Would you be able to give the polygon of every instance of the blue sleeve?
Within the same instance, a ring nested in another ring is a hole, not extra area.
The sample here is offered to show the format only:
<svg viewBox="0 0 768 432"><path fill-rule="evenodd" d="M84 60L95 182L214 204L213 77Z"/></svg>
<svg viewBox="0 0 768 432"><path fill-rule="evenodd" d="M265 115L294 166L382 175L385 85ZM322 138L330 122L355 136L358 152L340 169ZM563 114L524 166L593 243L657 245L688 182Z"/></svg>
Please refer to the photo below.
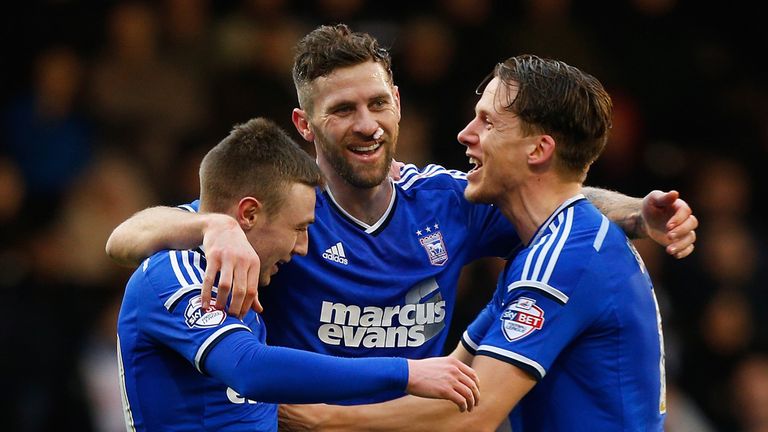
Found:
<svg viewBox="0 0 768 432"><path fill-rule="evenodd" d="M498 313L498 308L493 299L478 315L472 323L468 327L463 334L461 338L461 342L468 352L475 355L480 343L488 332L493 322L497 319Z"/></svg>
<svg viewBox="0 0 768 432"><path fill-rule="evenodd" d="M200 203L199 199L195 200L190 203L178 205L177 208L179 208L189 212L195 213L199 212L199 203Z"/></svg>
<svg viewBox="0 0 768 432"><path fill-rule="evenodd" d="M369 396L373 393L396 391L404 392L408 381L408 369L407 360L402 358L342 358L281 347L268 346L260 342L248 332L235 332L220 340L210 351L203 366L205 372L218 379L250 399L272 403L320 403Z"/></svg>
<svg viewBox="0 0 768 432"><path fill-rule="evenodd" d="M504 292L505 294L504 283L505 277L507 273L509 265L507 265L500 275L497 283L497 287L491 300L468 327L461 337L461 344L474 356L477 350L485 336L489 333L493 323L497 321L502 309Z"/></svg>

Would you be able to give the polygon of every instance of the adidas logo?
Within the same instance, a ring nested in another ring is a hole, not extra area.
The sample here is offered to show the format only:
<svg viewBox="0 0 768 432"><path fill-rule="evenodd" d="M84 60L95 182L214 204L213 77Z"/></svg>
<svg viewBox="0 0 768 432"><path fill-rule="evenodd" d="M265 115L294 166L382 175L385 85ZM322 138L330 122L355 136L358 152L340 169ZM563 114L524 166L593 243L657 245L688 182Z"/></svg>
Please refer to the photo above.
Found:
<svg viewBox="0 0 768 432"><path fill-rule="evenodd" d="M344 265L348 265L348 260L345 253L344 248L341 242L338 242L337 244L327 249L322 255L322 257L328 260L336 262Z"/></svg>

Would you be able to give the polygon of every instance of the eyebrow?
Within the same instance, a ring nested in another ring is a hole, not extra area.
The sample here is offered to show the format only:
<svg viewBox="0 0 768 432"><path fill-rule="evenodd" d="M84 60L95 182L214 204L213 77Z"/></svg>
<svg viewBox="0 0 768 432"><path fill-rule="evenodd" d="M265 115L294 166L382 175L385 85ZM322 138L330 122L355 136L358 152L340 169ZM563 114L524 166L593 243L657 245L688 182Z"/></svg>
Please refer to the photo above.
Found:
<svg viewBox="0 0 768 432"><path fill-rule="evenodd" d="M355 104L351 101L343 100L328 106L327 111L329 112L333 112L341 108L352 107L354 107Z"/></svg>
<svg viewBox="0 0 768 432"><path fill-rule="evenodd" d="M370 102L378 100L394 101L394 95L386 91L382 91L368 97L367 101ZM351 100L347 99L342 99L335 102L329 106L328 110L333 110L346 105L354 106L356 104Z"/></svg>

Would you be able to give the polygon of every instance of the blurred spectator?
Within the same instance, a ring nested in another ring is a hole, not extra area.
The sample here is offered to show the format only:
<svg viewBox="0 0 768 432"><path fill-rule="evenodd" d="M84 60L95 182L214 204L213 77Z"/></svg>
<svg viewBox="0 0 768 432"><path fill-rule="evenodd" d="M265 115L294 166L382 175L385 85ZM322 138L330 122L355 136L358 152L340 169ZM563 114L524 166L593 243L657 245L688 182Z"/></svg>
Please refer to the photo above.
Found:
<svg viewBox="0 0 768 432"><path fill-rule="evenodd" d="M508 55L520 53L530 53L545 57L553 58L564 61L596 76L610 78L611 74L604 72L606 68L600 61L603 57L600 52L591 28L572 18L572 0L524 0L522 4L521 16L517 17L516 23L507 28L505 34L506 44L516 52Z"/></svg>
<svg viewBox="0 0 768 432"><path fill-rule="evenodd" d="M231 44L220 47L225 51L237 52L241 56L239 60L223 64L211 84L213 104L215 116L213 127L218 135L226 135L233 122L240 123L256 116L268 117L290 133L295 130L291 118L292 111L298 104L291 73L294 52L293 47L303 34L305 29L299 21L282 13L273 2L247 2L228 17L218 30L221 35L243 33L243 40L223 36L218 39ZM269 8L266 12L258 7Z"/></svg>
<svg viewBox="0 0 768 432"><path fill-rule="evenodd" d="M94 431L103 432L116 432L126 430L121 398L122 391L119 382L119 375L117 352L117 317L123 296L118 296L102 308L92 327L85 337L85 342L79 355L79 373L83 378L85 394L90 410L93 414L93 421Z"/></svg>
<svg viewBox="0 0 768 432"><path fill-rule="evenodd" d="M211 6L209 0L164 0L161 18L164 41L163 47L164 56L172 63L200 79L207 79L214 62L210 60L214 52L214 43L210 29L212 25Z"/></svg>
<svg viewBox="0 0 768 432"><path fill-rule="evenodd" d="M739 431L744 432L768 432L768 357L763 353L755 353L747 358L738 365L731 384L730 395L731 404L739 421Z"/></svg>
<svg viewBox="0 0 768 432"><path fill-rule="evenodd" d="M731 377L741 359L765 341L768 324L768 296L764 287L768 284L767 262L762 238L750 219L751 205L751 182L743 164L728 159L708 156L698 160L697 174L691 179L697 188L690 195L693 208L697 210L701 223L696 253L690 259L675 265L667 275L671 288L670 292L679 318L676 322L683 337L684 345L680 384L692 397L720 430L737 430L740 417L731 404L723 404L723 395L728 393L731 383Z"/></svg>
<svg viewBox="0 0 768 432"><path fill-rule="evenodd" d="M674 384L667 384L667 400L668 404L667 417L665 423L665 432L716 432L716 430L706 416L690 397L684 393Z"/></svg>
<svg viewBox="0 0 768 432"><path fill-rule="evenodd" d="M125 272L117 272L118 268L109 259L104 252L104 246L109 235L114 227L137 211L158 202L157 195L153 191L146 176L134 159L124 152L105 152L94 159L94 162L75 183L63 203L59 219L60 225L57 230L57 236L61 244L58 259L62 265L57 271L58 277L76 284L98 288L111 288L124 285ZM66 251L77 251L77 253L66 253Z"/></svg>
<svg viewBox="0 0 768 432"><path fill-rule="evenodd" d="M434 134L433 136L434 125L430 121L430 116L421 110L420 105L411 106L401 102L401 117L397 148L396 149L395 159L401 162L414 164L418 166L424 166L429 163L434 163L433 152L429 145L433 142ZM444 149L446 153L458 150L458 143L449 144L457 147L452 149L446 144L448 147Z"/></svg>
<svg viewBox="0 0 768 432"><path fill-rule="evenodd" d="M696 186L692 200L697 206L697 212L707 220L720 219L747 218L751 209L752 191L750 176L743 164L731 159L721 156L706 155L698 160L694 182Z"/></svg>
<svg viewBox="0 0 768 432"><path fill-rule="evenodd" d="M468 107L466 112L456 109L446 109L450 106L461 106L456 102L467 99L475 94L460 94L453 90L455 82L458 78L454 72L456 57L456 43L449 27L442 21L433 17L417 16L405 22L396 45L393 49L395 56L393 63L395 83L399 86L403 113L401 123L401 137L398 147L398 154L411 154L423 160L444 165L449 168L460 168L468 166L464 152L458 144L456 137L472 109ZM417 130L408 130L414 126ZM488 65L489 71L492 65Z"/></svg>
<svg viewBox="0 0 768 432"><path fill-rule="evenodd" d="M110 12L108 19L108 42L99 58L95 62L90 91L90 109L99 121L103 141L109 145L121 147L137 156L162 189L167 186L162 181L171 181L161 175L170 164L180 137L205 125L207 106L202 83L197 81L195 74L172 63L161 55L157 11L146 3L131 1L117 3Z"/></svg>
<svg viewBox="0 0 768 432"><path fill-rule="evenodd" d="M3 117L4 139L8 146L8 153L21 170L29 199L35 203L51 199L57 199L88 163L92 150L92 126L81 111L80 100L83 75L83 64L77 53L71 47L57 46L42 51L35 59L33 87L30 92L24 94L10 104Z"/></svg>
<svg viewBox="0 0 768 432"><path fill-rule="evenodd" d="M632 96L621 90L615 89L611 91L613 105L613 120L611 132L604 150L600 158L595 162L588 175L587 185L607 187L629 194L640 196L648 192L649 186L658 189L663 189L662 185L653 183L654 179L648 173L645 167L643 155L645 148L645 138L643 134L645 129L644 120L636 101Z"/></svg>
<svg viewBox="0 0 768 432"><path fill-rule="evenodd" d="M21 172L17 164L9 158L0 156L0 224L3 228L12 226L20 213L26 192L26 186ZM7 238L11 233L3 232L3 238Z"/></svg>

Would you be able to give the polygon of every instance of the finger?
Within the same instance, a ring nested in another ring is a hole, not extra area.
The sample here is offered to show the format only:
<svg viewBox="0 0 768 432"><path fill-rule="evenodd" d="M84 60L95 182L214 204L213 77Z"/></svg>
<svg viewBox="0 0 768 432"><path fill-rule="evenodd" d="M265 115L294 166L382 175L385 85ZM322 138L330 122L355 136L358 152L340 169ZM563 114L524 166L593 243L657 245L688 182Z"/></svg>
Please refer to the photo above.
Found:
<svg viewBox="0 0 768 432"><path fill-rule="evenodd" d="M228 299L232 283L232 267L227 265L222 267L220 271L216 301L216 308L220 310L224 310L226 306L227 299Z"/></svg>
<svg viewBox="0 0 768 432"><path fill-rule="evenodd" d="M670 192L655 191L650 194L650 198L653 204L658 207L665 207L671 205L675 200L679 198L679 193L674 190L668 191Z"/></svg>
<svg viewBox="0 0 768 432"><path fill-rule="evenodd" d="M475 403L474 394L470 388L465 385L459 385L456 391L461 394L465 404L466 410L470 412L473 410Z"/></svg>
<svg viewBox="0 0 768 432"><path fill-rule="evenodd" d="M667 230L671 230L685 222L692 215L692 211L689 205L685 201L681 199L676 199L669 207L670 211L674 211L671 218L666 222Z"/></svg>
<svg viewBox="0 0 768 432"><path fill-rule="evenodd" d="M241 311L244 316L249 310L253 308L255 301L256 293L247 285L244 297L243 304Z"/></svg>
<svg viewBox="0 0 768 432"><path fill-rule="evenodd" d="M697 246L693 244L691 244L686 247L682 249L678 249L677 248L675 252L669 252L671 253L669 254L678 259L680 259L684 258L693 253L693 249Z"/></svg>
<svg viewBox="0 0 768 432"><path fill-rule="evenodd" d="M479 404L479 387L477 382L475 378L466 374L461 374L460 379L461 383L470 391L471 395L471 402L469 408L471 412L472 407Z"/></svg>
<svg viewBox="0 0 768 432"><path fill-rule="evenodd" d="M447 399L453 402L458 407L460 412L464 413L467 409L467 402L465 398L458 392L455 389L451 389L448 395L447 394Z"/></svg>
<svg viewBox="0 0 768 432"><path fill-rule="evenodd" d="M478 383L473 380L472 381L469 387L472 392L473 396L474 404L475 406L479 405L480 394L479 385Z"/></svg>
<svg viewBox="0 0 768 432"><path fill-rule="evenodd" d="M210 305L210 301L212 296L212 292L213 286L218 269L218 264L213 258L209 258L207 262L203 280L201 296L201 306L203 310L207 310Z"/></svg>
<svg viewBox="0 0 768 432"><path fill-rule="evenodd" d="M463 379L461 381L463 385L462 387L466 392L466 398L468 402L468 410L471 411L474 407L478 405L479 401L479 390L477 387L475 382L465 375L463 375Z"/></svg>
<svg viewBox="0 0 768 432"><path fill-rule="evenodd" d="M673 240L686 236L690 232L698 228L698 219L693 215L691 213L688 217L670 231L669 232L669 238Z"/></svg>
<svg viewBox="0 0 768 432"><path fill-rule="evenodd" d="M475 370L463 362L457 361L457 364L462 373L470 378L475 384L475 385L479 387L479 378Z"/></svg>
<svg viewBox="0 0 768 432"><path fill-rule="evenodd" d="M248 281L247 289L244 301L245 310L243 310L243 314L247 313L249 308L259 313L262 311L258 309L262 307L261 306L258 300L258 293L257 286L251 285L252 281L251 274L255 272L249 270L247 279Z"/></svg>
<svg viewBox="0 0 768 432"><path fill-rule="evenodd" d="M245 303L247 284L246 286L247 278L246 271L243 267L243 265L237 265L234 271L232 290L232 297L230 301L229 312L239 318L242 318L248 311L250 303Z"/></svg>
<svg viewBox="0 0 768 432"><path fill-rule="evenodd" d="M260 266L256 266L251 268L248 272L247 278L248 288L248 296L246 299L247 304L255 311L259 313L263 312L263 308L259 300L258 295L258 291L260 271Z"/></svg>
<svg viewBox="0 0 768 432"><path fill-rule="evenodd" d="M258 296L258 291L257 294L253 300L251 304L251 309L252 309L258 313L263 313L263 307L260 302Z"/></svg>
<svg viewBox="0 0 768 432"><path fill-rule="evenodd" d="M675 255L684 250L695 243L697 236L696 231L690 231L682 237L677 239L668 246L667 247L667 252L671 255Z"/></svg>

